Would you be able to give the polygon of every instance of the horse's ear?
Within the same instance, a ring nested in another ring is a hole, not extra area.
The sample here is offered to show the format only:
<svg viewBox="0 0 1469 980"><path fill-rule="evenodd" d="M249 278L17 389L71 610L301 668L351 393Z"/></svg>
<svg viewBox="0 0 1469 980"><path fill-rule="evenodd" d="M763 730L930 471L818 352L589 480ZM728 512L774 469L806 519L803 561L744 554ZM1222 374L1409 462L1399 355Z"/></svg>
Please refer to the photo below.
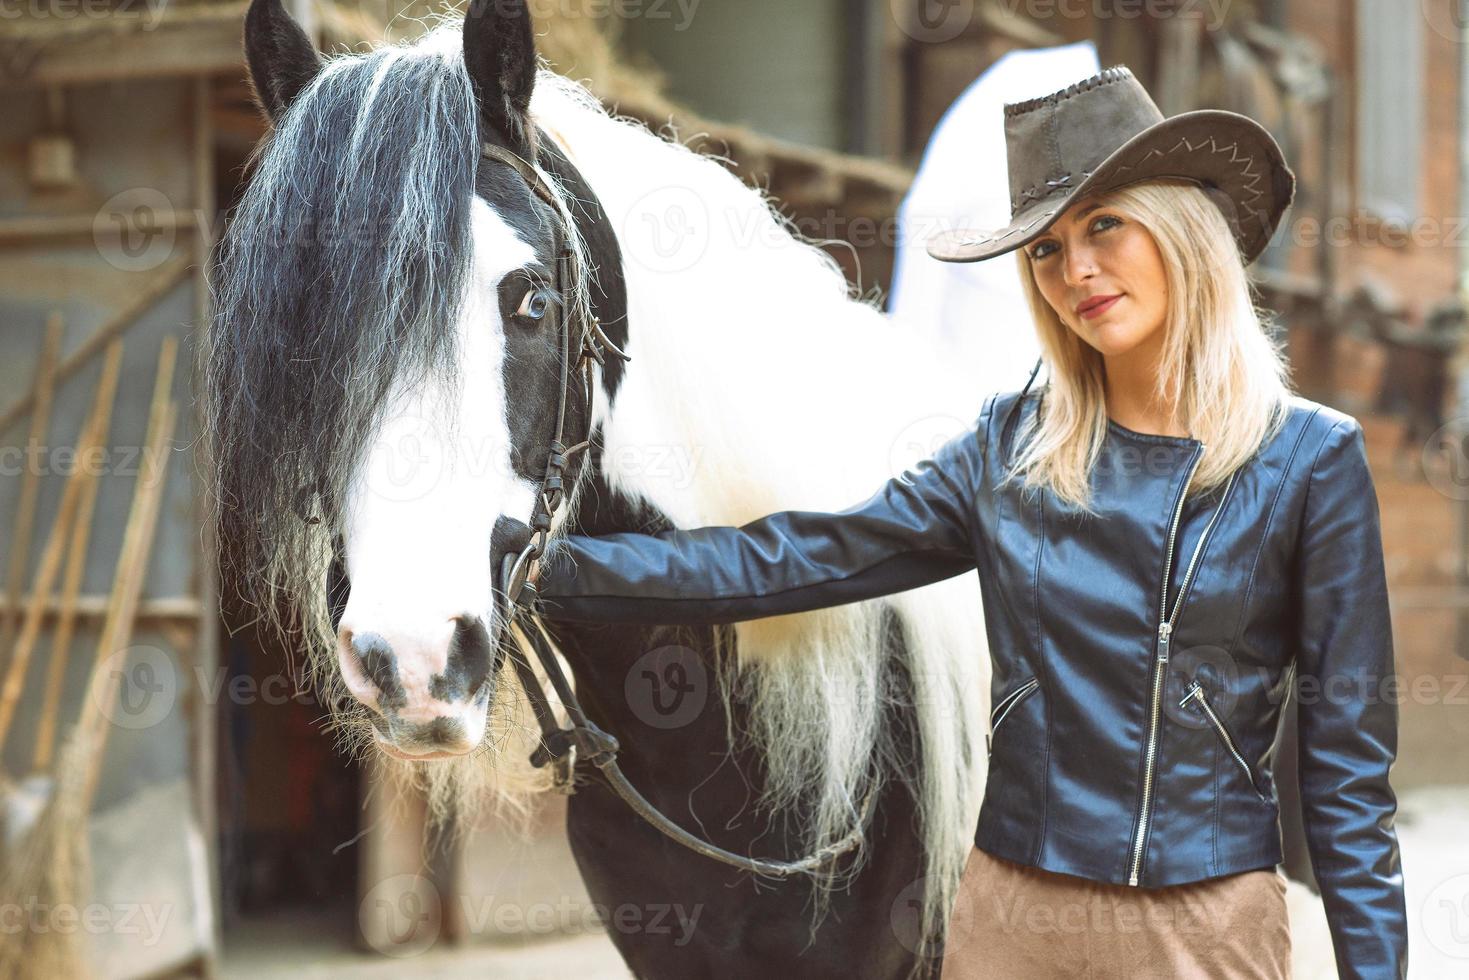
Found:
<svg viewBox="0 0 1469 980"><path fill-rule="evenodd" d="M464 61L475 92L483 126L508 140L511 149L530 159L534 157L533 127L530 122L529 111L537 67L537 61L531 17L526 0L471 0L464 20L463 33Z"/></svg>
<svg viewBox="0 0 1469 980"><path fill-rule="evenodd" d="M308 36L285 10L280 0L253 0L245 19L244 42L250 76L260 107L273 122L278 120L298 95L315 77L323 62Z"/></svg>

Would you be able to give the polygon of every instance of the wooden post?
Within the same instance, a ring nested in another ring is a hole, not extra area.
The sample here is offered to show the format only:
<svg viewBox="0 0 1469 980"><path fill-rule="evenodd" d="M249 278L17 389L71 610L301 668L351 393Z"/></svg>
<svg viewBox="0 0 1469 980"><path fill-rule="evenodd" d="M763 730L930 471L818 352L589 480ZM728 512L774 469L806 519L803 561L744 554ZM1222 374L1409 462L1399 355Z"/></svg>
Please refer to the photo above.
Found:
<svg viewBox="0 0 1469 980"><path fill-rule="evenodd" d="M1155 91L1159 107L1165 116L1170 116L1196 108L1199 96L1200 73L1199 66L1203 23L1200 14L1178 12L1165 18L1161 25L1158 83Z"/></svg>
<svg viewBox="0 0 1469 980"><path fill-rule="evenodd" d="M196 338L206 331L213 313L207 271L214 244L213 234L216 220L213 109L213 83L207 75L195 79L193 93L193 204L199 218L195 244L194 304ZM207 678L220 671L218 595L214 558L216 552L206 486L201 485L195 465L193 504L194 518L202 533L194 538L200 547L195 550L193 584L198 600L198 617L195 623L193 645L184 649L193 649L197 668ZM211 899L222 894L217 847L218 817L216 806L216 713L195 690L187 702L193 737L193 781L197 818L205 842L205 872L210 883ZM200 970L208 978L219 974L218 956L223 944L221 917L217 906L210 917L213 927L208 948L201 957ZM196 431L202 429L202 419L195 413Z"/></svg>
<svg viewBox="0 0 1469 980"><path fill-rule="evenodd" d="M389 955L408 956L430 949L444 934L447 898L431 862L425 860L424 848L430 820L424 795L384 761L374 759L368 766L363 779L364 804L362 809L367 827L360 844L358 934L362 946Z"/></svg>

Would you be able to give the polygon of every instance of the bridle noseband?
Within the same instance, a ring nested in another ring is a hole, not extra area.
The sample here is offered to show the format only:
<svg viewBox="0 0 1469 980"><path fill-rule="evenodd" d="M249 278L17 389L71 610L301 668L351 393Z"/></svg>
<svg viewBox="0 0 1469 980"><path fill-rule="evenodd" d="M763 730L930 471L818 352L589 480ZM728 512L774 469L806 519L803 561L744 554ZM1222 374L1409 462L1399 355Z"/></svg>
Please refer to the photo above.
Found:
<svg viewBox="0 0 1469 980"><path fill-rule="evenodd" d="M501 573L506 629L514 629L533 649L572 726L562 729L521 644L511 643L509 653L543 735L530 760L537 769L551 763L555 788L566 795L575 792L573 777L578 754L588 759L603 775L612 789L644 820L671 839L697 853L744 870L782 878L801 873L813 873L861 843L877 786L870 788L862 804L857 826L845 837L798 861L766 860L733 853L685 831L658 810L627 779L615 762L619 742L588 719L561 667L541 616L534 583L526 581L530 563L544 556L553 519L565 501L564 472L568 458L587 449L591 440L591 409L594 382L592 361L605 366L606 352L625 361L631 358L608 339L581 293L584 287L572 238L571 216L538 167L505 148L483 143L481 156L512 167L555 214L561 236L556 286L564 298L559 327L561 358L556 428L530 524L533 536L523 550L502 560ZM586 439L568 448L563 443L572 360L572 333L578 337L576 368L582 371L587 417Z"/></svg>

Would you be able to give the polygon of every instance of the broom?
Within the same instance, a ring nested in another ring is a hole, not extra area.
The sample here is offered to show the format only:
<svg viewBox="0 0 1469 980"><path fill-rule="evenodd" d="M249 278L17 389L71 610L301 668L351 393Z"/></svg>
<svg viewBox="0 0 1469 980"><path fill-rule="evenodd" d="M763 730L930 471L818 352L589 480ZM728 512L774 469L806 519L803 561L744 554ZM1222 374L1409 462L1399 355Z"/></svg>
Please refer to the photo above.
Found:
<svg viewBox="0 0 1469 980"><path fill-rule="evenodd" d="M68 549L67 561L52 642L52 655L49 661L40 717L33 751L32 772L38 774L49 773L52 765L57 736L56 731L63 688L75 626L78 600L83 582L99 482L94 479L85 483ZM109 367L115 346L120 356L121 341L115 341L108 350L109 366L104 367L104 385L110 380L115 383L115 371ZM103 422L103 439L105 443L109 422ZM106 398L110 412L112 397L109 388Z"/></svg>
<svg viewBox="0 0 1469 980"><path fill-rule="evenodd" d="M77 615L77 607L84 576L99 482L93 478L85 483L70 539L60 601L56 617L40 717L33 749L32 772L38 774L49 773L52 765L56 740L57 722Z"/></svg>
<svg viewBox="0 0 1469 980"><path fill-rule="evenodd" d="M127 647L148 563L164 486L165 465L150 480L138 480L82 714L63 746L56 773L56 788L41 815L17 849L0 882L0 903L7 907L49 909L78 900L79 883L90 880L90 858L87 845L88 819L110 728L104 711L115 702L121 671L104 671L111 654ZM76 932L24 925L0 947L0 975L19 980L82 977L90 973L88 960L76 941ZM161 350L146 439L147 458L157 459L170 444L178 410L169 397L177 343L169 337Z"/></svg>
<svg viewBox="0 0 1469 980"><path fill-rule="evenodd" d="M0 687L0 755L4 749L24 687L28 666L38 642L46 604L61 566L64 550L76 516L83 503L88 484L95 484L95 475L84 462L106 439L121 357L121 343L115 341L108 353L92 408L78 440L76 465L67 478L56 518L43 551L35 582L26 607L23 627L7 667L3 683Z"/></svg>
<svg viewBox="0 0 1469 980"><path fill-rule="evenodd" d="M77 466L68 476L59 511L42 554L36 582L25 608L24 625L0 687L0 752L8 739L18 705L24 691L27 671L39 640L43 614L62 556L62 548L70 537L72 552L68 557L69 566L76 564L75 546L88 537L97 488L97 474L86 466L90 450L107 442L122 351L120 341L113 344L106 355L93 406L78 441ZM49 767L49 756L46 767L33 767L32 774L17 784L10 783L9 774L0 773L0 801L3 805L5 837L7 841L24 832L38 815L50 793L50 781L44 770ZM58 645L68 645L72 626L64 598L55 635ZM48 701L42 705L40 727L43 732L53 728L57 704ZM68 579L74 569L68 566Z"/></svg>
<svg viewBox="0 0 1469 980"><path fill-rule="evenodd" d="M0 653L8 658L19 622L22 599L21 588L28 560L38 494L40 473L38 467L30 466L25 470L19 495L14 527L6 586L7 604L0 632ZM49 430L57 361L63 328L59 314L52 314L48 319L46 334L38 363L34 394L34 408L27 440L27 451L45 445Z"/></svg>

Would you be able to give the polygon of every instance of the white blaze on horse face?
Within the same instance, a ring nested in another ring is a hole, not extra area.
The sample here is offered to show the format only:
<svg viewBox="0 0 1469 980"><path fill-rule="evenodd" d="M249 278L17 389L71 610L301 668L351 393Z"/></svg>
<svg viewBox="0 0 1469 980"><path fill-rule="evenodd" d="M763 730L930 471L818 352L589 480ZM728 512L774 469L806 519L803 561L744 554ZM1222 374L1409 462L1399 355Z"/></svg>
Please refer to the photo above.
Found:
<svg viewBox="0 0 1469 980"><path fill-rule="evenodd" d="M535 258L533 250L483 200L476 198L473 210L473 267L459 327L458 378L396 389L354 479L347 504L344 549L351 586L339 633L339 663L351 694L386 717L390 741L399 725L403 734L435 723L464 735L461 744L442 746L450 751L469 751L482 738L489 698L484 694L452 702L441 697L457 617L479 617L493 638L499 629L492 621L491 533L498 515L530 519L535 486L514 473L504 379L505 337L497 293L502 278ZM395 691L382 691L351 646L369 635L378 649L390 648L396 675Z"/></svg>

